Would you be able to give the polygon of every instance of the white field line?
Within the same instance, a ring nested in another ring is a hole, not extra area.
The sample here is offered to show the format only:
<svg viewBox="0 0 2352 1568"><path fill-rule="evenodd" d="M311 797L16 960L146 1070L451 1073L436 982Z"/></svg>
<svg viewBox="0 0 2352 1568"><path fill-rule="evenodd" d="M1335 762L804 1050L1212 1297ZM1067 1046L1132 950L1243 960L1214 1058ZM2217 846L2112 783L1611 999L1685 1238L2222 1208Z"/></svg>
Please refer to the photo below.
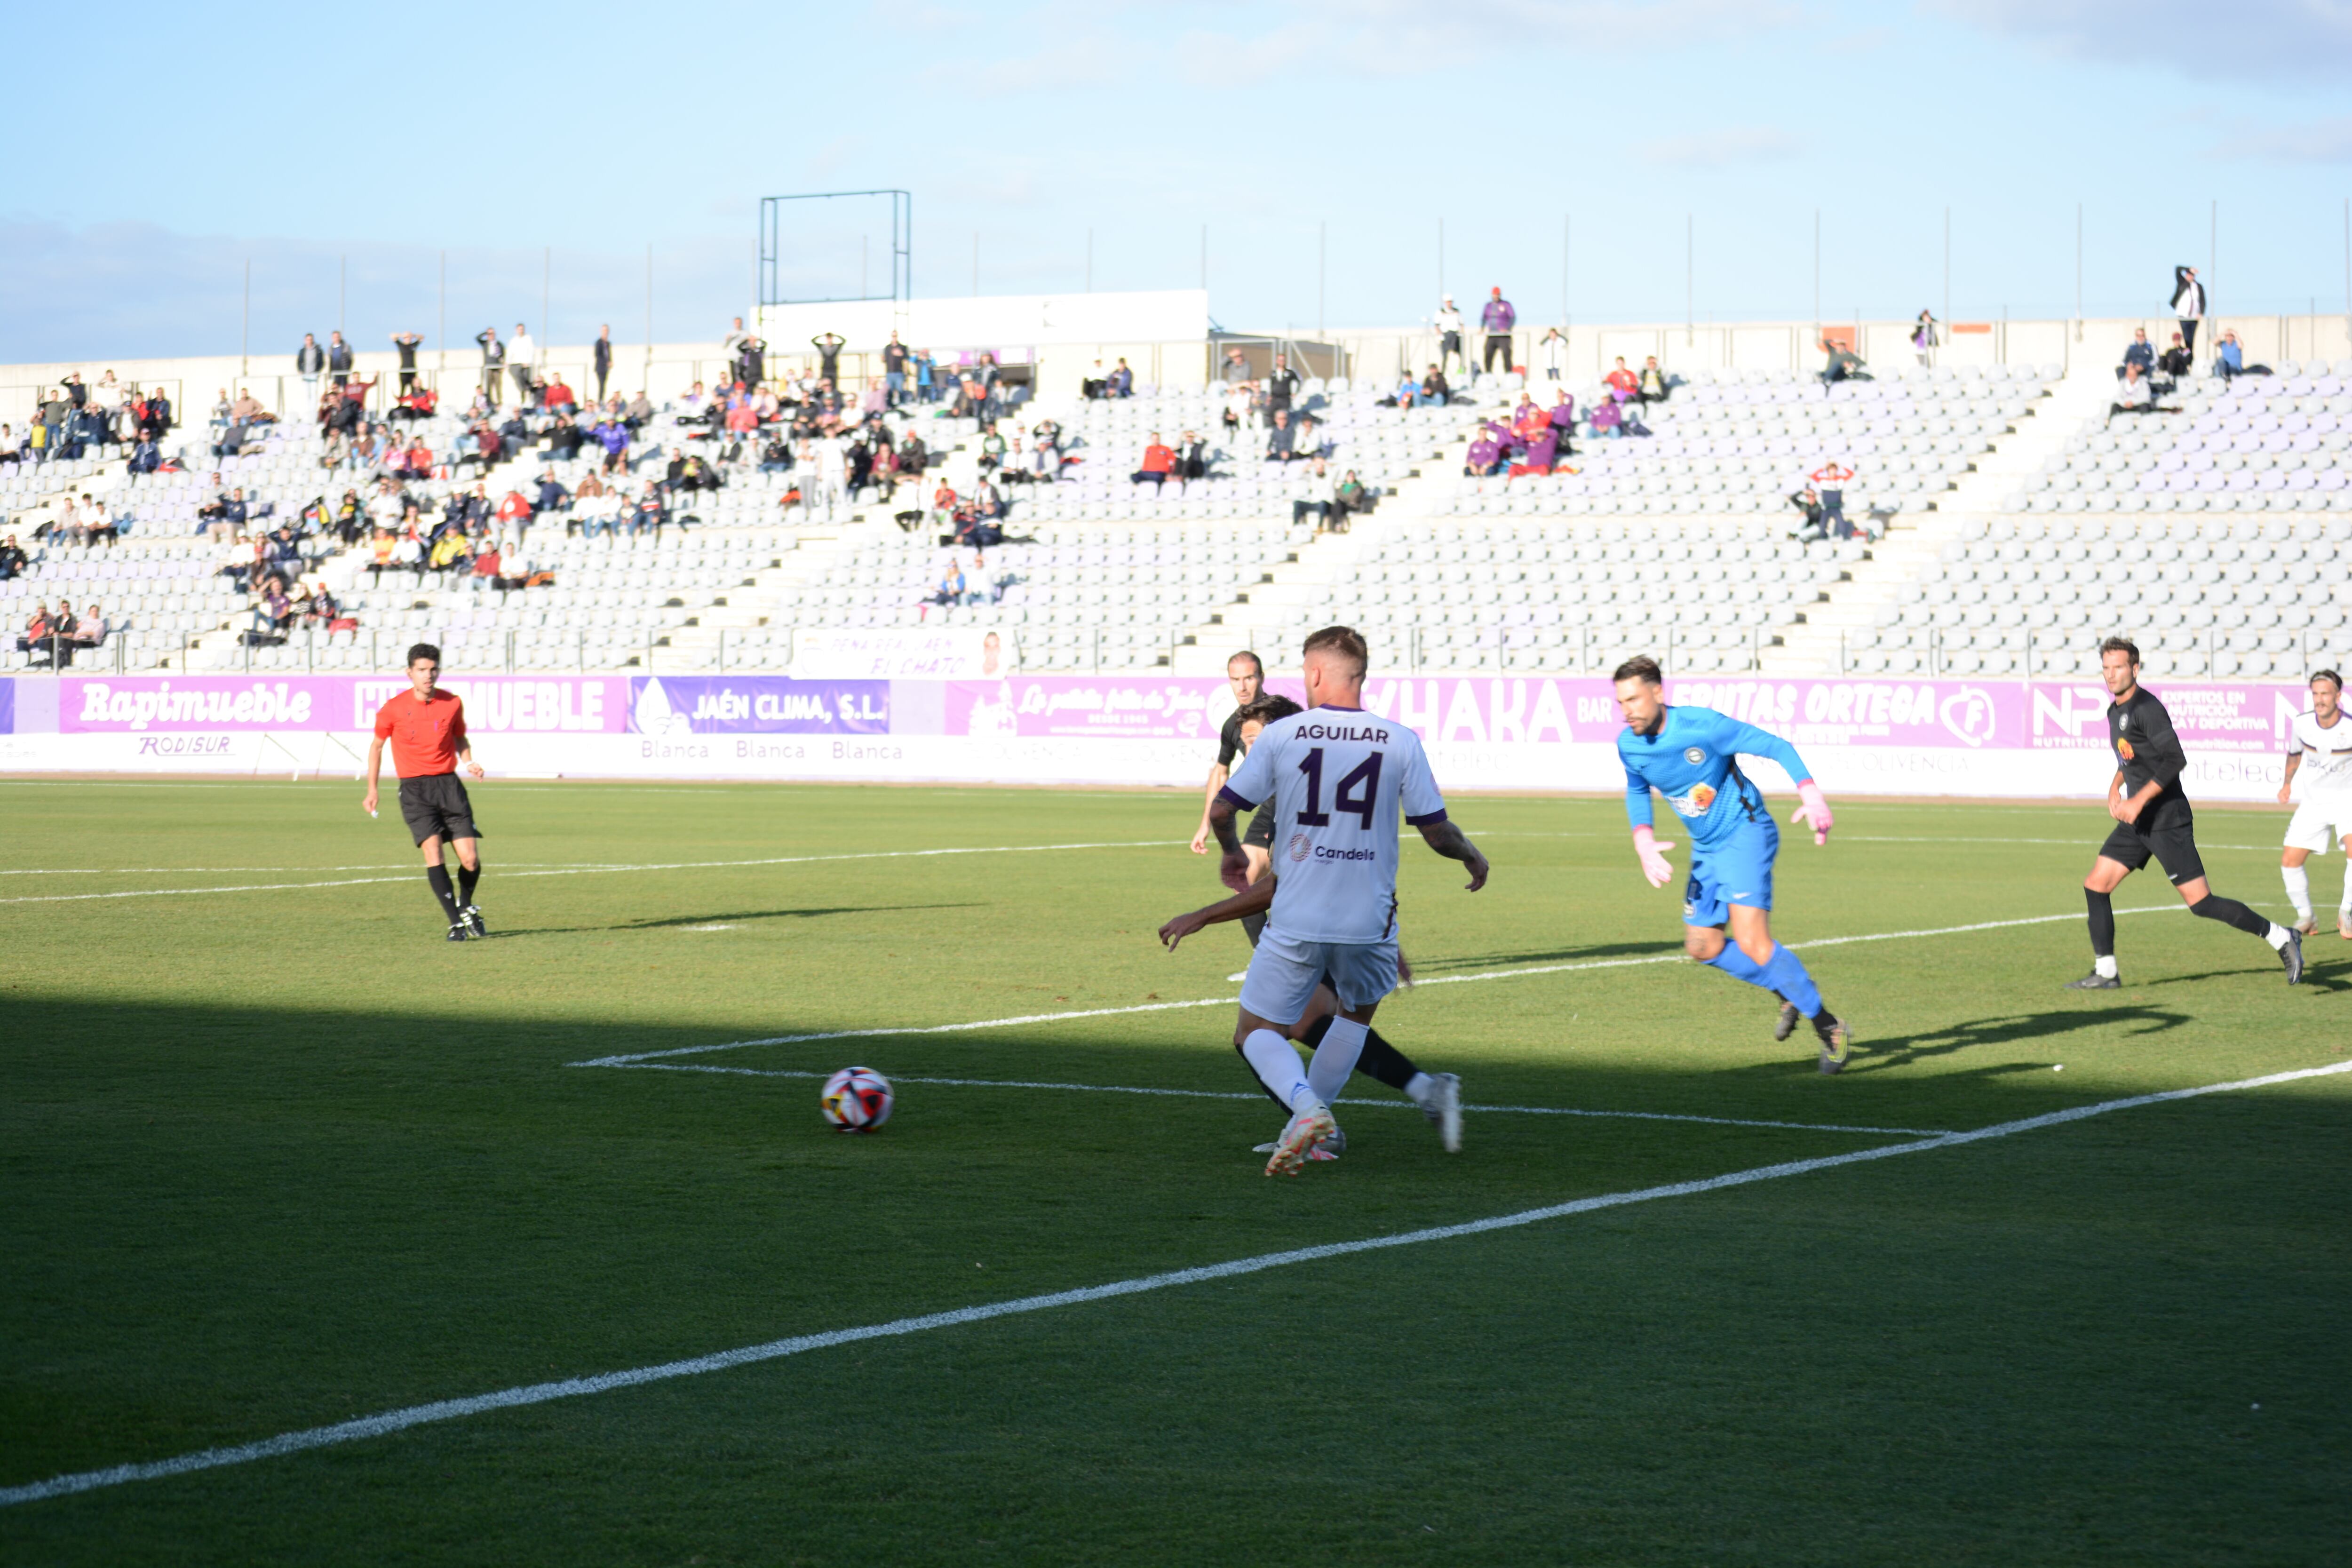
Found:
<svg viewBox="0 0 2352 1568"><path fill-rule="evenodd" d="M593 863L552 868L492 868L493 876L499 879L760 867L898 858L1167 847L1186 842L1171 840L976 847L667 863ZM407 881L409 877L380 877L314 881L191 888L138 889L63 895L36 895L0 899L0 905L53 901L69 901L315 889Z"/></svg>
<svg viewBox="0 0 2352 1568"><path fill-rule="evenodd" d="M244 1444L190 1452L162 1460L71 1473L0 1489L0 1506L12 1506L132 1482L179 1476L390 1435L416 1426L743 1366L846 1344L900 1337L1039 1311L1083 1305L1360 1254L1473 1237L1635 1204L1701 1194L1869 1162L2009 1137L2118 1110L2352 1071L2350 1062L2102 1101L1969 1131L1865 1150L1766 1165L1712 1177L1579 1199L1477 1220L1259 1255L1102 1284L803 1335L632 1369L516 1386L483 1394L430 1402Z"/></svg>
<svg viewBox="0 0 2352 1568"><path fill-rule="evenodd" d="M1465 1104L1461 1109L1484 1114L1517 1114L1682 1122L1738 1127L1903 1137L1937 1137L1949 1130L1877 1127L1727 1118L1688 1114L1520 1106ZM891 1075L892 1084L1071 1091L1267 1103L1264 1093L1086 1084L1053 1081L999 1080ZM824 1071L788 1069L756 1069L698 1064L638 1062L619 1065L633 1070L655 1070L816 1080L829 1077ZM1337 1102L1350 1108L1418 1110L1410 1100L1343 1098Z"/></svg>
<svg viewBox="0 0 2352 1568"><path fill-rule="evenodd" d="M2097 843L2086 837L2060 838L2036 837L1866 835L1840 830L1833 832L1834 842L1938 845L2008 845L2079 847L2095 851ZM1474 833L1475 838L1624 838L1623 833L1612 831L1491 830ZM2198 847L2236 850L2278 849L2279 845L2210 844L2200 840Z"/></svg>
<svg viewBox="0 0 2352 1568"><path fill-rule="evenodd" d="M1215 997L1020 1016L929 1026L872 1026L817 1031L640 1053L621 1054L565 1064L579 1067L618 1067L679 1057L761 1047L845 1039L926 1036L1098 1017L1235 1005L1234 997ZM1637 957L1526 966L1416 979L1413 988L1557 973L1688 962L1680 952ZM1867 942L1930 938L1999 929L2080 921L2082 914L2063 914L1978 922L1949 927L1824 938L1787 944L1792 949L1807 950ZM2178 904L2116 910L2116 915L2178 911L2185 908Z"/></svg>

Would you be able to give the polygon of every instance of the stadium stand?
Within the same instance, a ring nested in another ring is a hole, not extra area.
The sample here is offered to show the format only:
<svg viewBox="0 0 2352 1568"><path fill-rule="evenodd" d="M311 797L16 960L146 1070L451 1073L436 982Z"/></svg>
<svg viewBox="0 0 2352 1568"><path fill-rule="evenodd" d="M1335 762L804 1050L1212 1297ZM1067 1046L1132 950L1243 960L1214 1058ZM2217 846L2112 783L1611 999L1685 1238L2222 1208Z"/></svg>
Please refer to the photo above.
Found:
<svg viewBox="0 0 2352 1568"><path fill-rule="evenodd" d="M1573 387L1580 417L1551 473L1465 473L1474 439L1557 384L1483 376L1444 405L1388 406L1370 384L1304 380L1290 405L1309 432L1290 461L1269 456L1269 416L1246 387L1135 388L1131 397L991 401L1003 455L971 408L911 405L869 420L897 445L917 434L930 452L921 477L842 494L805 442L730 444L704 409L673 401L642 423L603 503L574 499L604 454L558 455L540 428L512 456L458 468L467 420L437 413L400 430L436 454L429 475L393 485L428 530L479 485L489 507L552 481L565 493L535 517L476 519L471 547L499 550L497 575L432 567L419 548L387 563L365 529L335 523L340 499L376 478L305 424L251 428L226 458L220 424L166 437L164 472L128 473L121 447L0 469L0 508L31 560L0 592L12 645L33 602L103 605L110 636L76 668L293 670L379 668L410 640L440 642L455 668L789 670L796 632L831 627L982 626L1002 631L1010 666L1033 670L1186 670L1242 643L1292 641L1314 625L1355 621L1398 668L1588 671L1643 649L1686 671L2010 674L2044 672L2095 631L2138 631L2175 674L2260 675L2298 669L2341 635L2347 607L2333 568L2352 533L2342 454L2352 446L2352 365L2279 363L2275 376L2184 380L2151 414L2107 414L2113 379L2105 366L1917 368L1830 385L1799 371L1699 372L1634 410L1651 436L1596 435L1589 415L1606 387ZM1874 539L1802 538L1795 494L1822 471L1843 478L1845 516ZM1152 435L1177 448L1192 431L1206 453L1205 472L1157 484L1135 479ZM1311 508L1348 472L1365 485L1366 510L1327 531ZM232 487L245 490L245 527L207 530L206 504ZM72 543L63 525L91 521L84 495L121 531L113 542ZM679 487L673 464L702 456L716 488ZM291 619L264 595L272 573L298 587ZM633 527L637 501L663 498L660 526Z"/></svg>

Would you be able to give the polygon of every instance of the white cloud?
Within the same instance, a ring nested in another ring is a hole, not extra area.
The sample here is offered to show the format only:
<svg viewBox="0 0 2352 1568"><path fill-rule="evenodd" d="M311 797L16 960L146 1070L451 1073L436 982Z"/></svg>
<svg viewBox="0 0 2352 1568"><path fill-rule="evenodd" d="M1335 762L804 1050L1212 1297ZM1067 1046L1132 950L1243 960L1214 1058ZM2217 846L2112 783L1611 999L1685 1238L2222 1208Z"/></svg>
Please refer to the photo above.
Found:
<svg viewBox="0 0 2352 1568"><path fill-rule="evenodd" d="M1706 169L1781 161L1795 155L1803 145L1798 137L1775 126L1734 127L1665 139L1650 144L1642 154L1648 163L1668 166Z"/></svg>
<svg viewBox="0 0 2352 1568"><path fill-rule="evenodd" d="M2221 157L2289 163L2336 164L2352 163L2352 116L2341 116L2315 121L2245 132L2229 138L2215 147L2215 154Z"/></svg>
<svg viewBox="0 0 2352 1568"><path fill-rule="evenodd" d="M1927 0L1927 8L1989 31L2038 40L2054 52L2081 60L2168 67L2192 78L2282 81L2320 78L2340 79L2352 65L2352 0L2143 0L2127 5L2109 0Z"/></svg>

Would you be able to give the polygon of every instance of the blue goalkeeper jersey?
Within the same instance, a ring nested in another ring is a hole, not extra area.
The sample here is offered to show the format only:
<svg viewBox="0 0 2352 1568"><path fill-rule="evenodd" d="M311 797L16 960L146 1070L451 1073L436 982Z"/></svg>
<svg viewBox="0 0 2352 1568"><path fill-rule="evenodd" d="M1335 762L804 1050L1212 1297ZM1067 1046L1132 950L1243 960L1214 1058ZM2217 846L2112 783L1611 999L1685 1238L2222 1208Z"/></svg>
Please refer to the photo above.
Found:
<svg viewBox="0 0 2352 1568"><path fill-rule="evenodd" d="M1627 775L1627 817L1636 827L1653 823L1651 791L1654 786L1682 818L1694 846L1704 847L1726 843L1747 821L1768 816L1759 790L1740 772L1736 760L1740 753L1767 757L1785 769L1792 781L1801 783L1812 777L1791 744L1776 735L1704 707L1668 706L1657 732L1643 736L1628 727L1618 733L1617 747Z"/></svg>

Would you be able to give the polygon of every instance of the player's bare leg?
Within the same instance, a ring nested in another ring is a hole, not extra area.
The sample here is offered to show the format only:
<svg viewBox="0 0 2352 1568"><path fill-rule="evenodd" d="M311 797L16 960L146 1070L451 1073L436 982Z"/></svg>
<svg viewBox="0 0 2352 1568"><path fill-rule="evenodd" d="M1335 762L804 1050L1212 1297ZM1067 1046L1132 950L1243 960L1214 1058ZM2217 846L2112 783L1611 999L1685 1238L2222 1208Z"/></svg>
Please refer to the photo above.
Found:
<svg viewBox="0 0 2352 1568"><path fill-rule="evenodd" d="M1847 1064L1851 1037L1849 1026L1827 1008L1810 973L1794 952L1772 939L1768 910L1734 902L1727 907L1728 937L1722 927L1685 925L1685 945L1687 955L1782 997L1784 1017L1790 1008L1812 1023L1820 1046L1819 1068L1823 1074L1836 1074ZM1776 1029L1776 1039L1786 1037Z"/></svg>

